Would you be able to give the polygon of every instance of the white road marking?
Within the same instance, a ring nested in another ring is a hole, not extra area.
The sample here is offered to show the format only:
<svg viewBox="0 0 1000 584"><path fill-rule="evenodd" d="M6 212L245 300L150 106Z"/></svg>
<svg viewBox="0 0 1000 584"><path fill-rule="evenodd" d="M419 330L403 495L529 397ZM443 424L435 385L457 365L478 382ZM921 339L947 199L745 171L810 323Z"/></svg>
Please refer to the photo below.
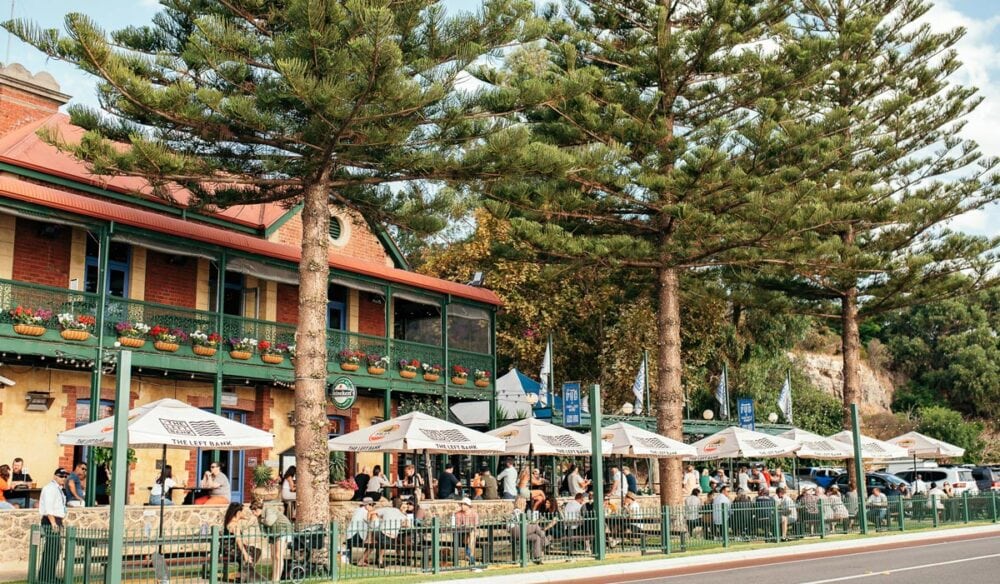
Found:
<svg viewBox="0 0 1000 584"><path fill-rule="evenodd" d="M1000 557L999 553L969 558L964 558L953 560L906 567L877 572L869 572L850 576L807 582L802 584L825 584L879 576L887 576L896 573L949 565L980 560Z"/></svg>

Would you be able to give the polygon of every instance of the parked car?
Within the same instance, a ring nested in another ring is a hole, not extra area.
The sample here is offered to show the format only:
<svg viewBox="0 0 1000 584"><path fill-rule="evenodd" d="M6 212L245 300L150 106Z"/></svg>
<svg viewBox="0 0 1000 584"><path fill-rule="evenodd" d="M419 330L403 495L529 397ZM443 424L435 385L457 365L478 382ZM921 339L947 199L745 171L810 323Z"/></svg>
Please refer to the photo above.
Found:
<svg viewBox="0 0 1000 584"><path fill-rule="evenodd" d="M950 483L956 495L960 495L966 491L972 496L980 493L971 469L957 466L940 466L935 469L919 469L899 472L894 475L905 481L912 486L915 481L917 475L922 476L923 481L928 484L936 483L940 488L945 481Z"/></svg>
<svg viewBox="0 0 1000 584"><path fill-rule="evenodd" d="M845 472L844 468L826 467L802 467L797 470L798 477L803 480L812 482L819 486L826 488L833 484L836 478Z"/></svg>
<svg viewBox="0 0 1000 584"><path fill-rule="evenodd" d="M897 487L907 482L901 478L891 474L879 472L873 472L871 473L866 473L866 488L869 492L873 487L878 487L884 492L891 485ZM836 478L835 483L842 492L847 492L849 483L849 475L845 473L840 475Z"/></svg>
<svg viewBox="0 0 1000 584"><path fill-rule="evenodd" d="M978 488L981 493L986 493L991 490L1000 491L1000 467L978 466L970 468Z"/></svg>
<svg viewBox="0 0 1000 584"><path fill-rule="evenodd" d="M789 490L800 491L804 489L813 488L817 487L818 485L812 481L803 478L793 477L790 475L786 475L786 484Z"/></svg>

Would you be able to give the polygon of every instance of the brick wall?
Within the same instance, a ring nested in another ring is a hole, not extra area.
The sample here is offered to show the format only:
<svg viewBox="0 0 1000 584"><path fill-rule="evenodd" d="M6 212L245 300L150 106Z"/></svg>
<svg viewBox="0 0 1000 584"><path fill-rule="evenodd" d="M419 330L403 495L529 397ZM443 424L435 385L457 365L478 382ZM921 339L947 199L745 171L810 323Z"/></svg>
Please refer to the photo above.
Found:
<svg viewBox="0 0 1000 584"><path fill-rule="evenodd" d="M359 293L359 307L358 332L365 334L377 336L383 336L385 333L385 308L384 304L377 304L372 301L373 295L363 291Z"/></svg>
<svg viewBox="0 0 1000 584"><path fill-rule="evenodd" d="M18 217L16 221L14 244L13 279L21 281L63 288L68 287L70 266L72 231L68 226L52 225L50 230L44 236L40 231L51 225Z"/></svg>
<svg viewBox="0 0 1000 584"><path fill-rule="evenodd" d="M359 218L348 219L351 215L341 211L336 211L344 224L341 231L348 234L345 245L330 244L330 252L364 260L385 266L389 259L380 241L371 231L366 222ZM271 236L268 240L288 245L299 246L301 242L302 232L301 212L290 219Z"/></svg>
<svg viewBox="0 0 1000 584"><path fill-rule="evenodd" d="M4 135L34 121L49 117L58 111L59 103L5 84L0 84L0 136Z"/></svg>
<svg viewBox="0 0 1000 584"><path fill-rule="evenodd" d="M277 296L276 319L279 323L297 324L298 314L298 286L281 283L277 283Z"/></svg>
<svg viewBox="0 0 1000 584"><path fill-rule="evenodd" d="M144 297L146 301L174 306L195 308L197 300L198 262L195 258L183 256L174 256L148 249L146 261L145 292Z"/></svg>

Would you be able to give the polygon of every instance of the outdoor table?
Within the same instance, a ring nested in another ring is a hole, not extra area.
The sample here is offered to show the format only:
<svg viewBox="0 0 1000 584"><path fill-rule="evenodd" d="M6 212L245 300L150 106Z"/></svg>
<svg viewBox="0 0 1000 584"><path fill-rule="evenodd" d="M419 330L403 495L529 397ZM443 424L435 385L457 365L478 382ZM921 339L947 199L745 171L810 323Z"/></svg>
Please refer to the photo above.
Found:
<svg viewBox="0 0 1000 584"><path fill-rule="evenodd" d="M24 508L35 508L41 492L42 488L17 488L4 491L4 497L9 501L13 499L15 501L24 501Z"/></svg>

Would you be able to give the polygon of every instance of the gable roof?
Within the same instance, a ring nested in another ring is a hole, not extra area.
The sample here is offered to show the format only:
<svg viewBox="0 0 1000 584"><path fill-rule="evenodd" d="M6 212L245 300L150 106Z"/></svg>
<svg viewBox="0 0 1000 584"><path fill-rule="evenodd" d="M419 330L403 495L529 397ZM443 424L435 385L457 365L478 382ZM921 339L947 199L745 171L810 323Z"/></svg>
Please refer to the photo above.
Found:
<svg viewBox="0 0 1000 584"><path fill-rule="evenodd" d="M73 193L30 182L11 176L0 176L0 195L53 209L175 236L181 234L193 240L298 264L302 254L298 247L272 242L245 234L197 222ZM456 283L336 253L329 253L329 265L333 268L386 281L497 306L501 304L499 297L491 290Z"/></svg>

